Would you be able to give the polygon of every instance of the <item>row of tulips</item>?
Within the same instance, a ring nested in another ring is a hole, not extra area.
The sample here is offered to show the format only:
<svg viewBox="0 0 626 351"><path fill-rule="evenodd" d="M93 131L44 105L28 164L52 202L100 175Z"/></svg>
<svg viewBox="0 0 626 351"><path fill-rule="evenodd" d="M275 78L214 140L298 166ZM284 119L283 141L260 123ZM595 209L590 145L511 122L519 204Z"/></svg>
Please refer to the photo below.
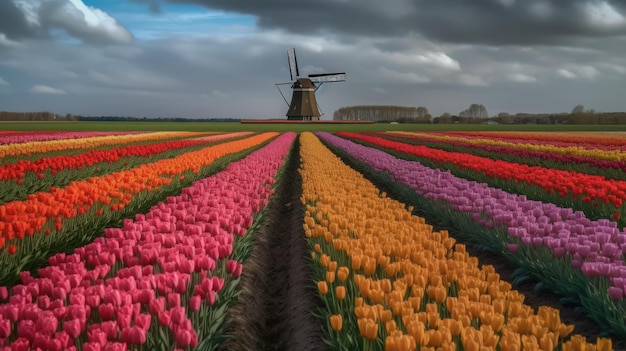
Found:
<svg viewBox="0 0 626 351"><path fill-rule="evenodd" d="M583 210L587 215L593 218L607 218L611 216L620 221L623 201L626 197L626 181L608 179L599 175L591 175L578 172L573 172L490 159L459 152L451 152L389 140L383 138L354 133L341 132L337 135L364 142L393 151L398 155L405 155L429 161L433 164L450 169L456 169L455 174L461 174L466 178L482 181L502 189L511 189L515 192L523 193L537 200L553 202L565 207L572 207ZM533 192L528 190L534 186Z"/></svg>
<svg viewBox="0 0 626 351"><path fill-rule="evenodd" d="M82 167L91 166L100 162L112 163L124 158L136 156L141 157L150 156L171 149L180 149L188 147L250 134L250 132L240 132L238 133L222 134L181 140L162 142L151 144L126 146L105 150L92 150L84 153L67 156L45 157L39 159L35 161L21 160L16 163L6 164L0 165L0 179L5 181L23 178L26 172L40 173L48 170L53 174L66 169L82 169Z"/></svg>
<svg viewBox="0 0 626 351"><path fill-rule="evenodd" d="M33 161L21 160L15 163L0 165L0 203L15 200L25 199L28 194L50 188L51 186L62 187L73 181L101 175L135 167L146 162L153 162L159 159L174 157L185 152L195 150L220 141L242 137L252 133L246 132L220 134L188 139L161 142L139 145L132 145L114 148L108 150L98 149L79 154L45 157Z"/></svg>
<svg viewBox="0 0 626 351"><path fill-rule="evenodd" d="M463 244L458 244L444 231L436 231L421 218L413 215L403 204L387 197L360 174L341 162L313 134L305 133L301 136L301 169L303 193L301 200L306 207L304 229L313 251L312 255L318 281L317 287L325 305L319 315L326 320L328 333L327 340L332 349L339 350L525 350L611 350L611 339L600 338L594 344L579 335L569 336L574 327L561 323L558 310L542 306L536 314L529 305L523 304L524 297L503 281L490 265L479 268L477 259L468 255Z"/></svg>
<svg viewBox="0 0 626 351"><path fill-rule="evenodd" d="M319 133L320 138L346 153L371 170L373 176L385 174L389 177L378 177L390 186L399 188L407 194L414 194L411 202L423 209L429 209L430 213L474 242L489 246L492 251L500 253L519 266L526 268L555 292L577 298L590 314L604 329L622 337L626 337L626 267L624 260L626 249L626 233L618 229L616 223L605 219L592 222L581 212L547 203L529 200L523 195L512 194L475 182L456 177L448 172L429 168L417 163L396 158L382 151L371 148L325 133Z"/></svg>
<svg viewBox="0 0 626 351"><path fill-rule="evenodd" d="M432 133L392 132L392 134L407 135L434 140L449 142L456 142L475 145L483 145L539 152L546 152L558 155L568 155L601 160L614 161L626 161L626 151L617 149L614 147L608 146L601 150L600 145L592 143L587 143L571 138L573 145L556 145L548 143L529 140L520 142L510 141L506 139L468 138L452 135L444 135Z"/></svg>
<svg viewBox="0 0 626 351"><path fill-rule="evenodd" d="M454 131L450 132L434 132L433 134L452 136L461 136L467 138L485 138L493 140L499 140L517 143L551 144L557 146L576 146L580 144L588 144L593 145L595 149L613 150L617 149L622 150L626 150L626 137L621 133L611 133L567 132L560 133L546 132L469 132Z"/></svg>
<svg viewBox="0 0 626 351"><path fill-rule="evenodd" d="M135 220L125 220L123 228L107 228L104 236L68 255L59 254L50 258L48 267L39 269L37 279L26 272L21 275L22 283L8 289L0 287L0 301L6 301L0 307L0 343L7 351L36 349L49 350L138 350L211 349L220 342L227 309L237 298L236 285L243 268L242 262L250 252L241 249L242 240L250 240L249 231L256 215L265 207L272 192L272 183L295 137L295 133L285 133L240 161L231 163L223 172L196 182L177 196L172 196L155 206L146 215L138 214Z"/></svg>
<svg viewBox="0 0 626 351"><path fill-rule="evenodd" d="M39 141L44 141L68 139L73 139L93 137L99 136L118 135L144 133L142 132L123 132L119 131L113 132L89 131L31 131L27 132L5 131L0 131L0 145L6 144L23 143Z"/></svg>
<svg viewBox="0 0 626 351"><path fill-rule="evenodd" d="M153 204L192 181L211 174L221 167L278 135L272 132L207 147L198 151L188 152L176 157L142 165L131 169L106 175L73 182L63 188L54 188L49 192L41 192L29 195L26 201L13 201L0 205L0 283L10 282L26 264L33 264L57 252L82 245L93 240L94 234L100 228L118 223L125 217L146 209L146 205Z"/></svg>
<svg viewBox="0 0 626 351"><path fill-rule="evenodd" d="M532 149L524 147L513 147L497 144L507 144L492 141L488 139L469 139L422 133L401 133L392 132L388 133L375 133L384 137L401 138L399 141L427 146L433 148L449 151L455 150L480 156L508 161L552 168L559 167L580 171L584 173L589 173L588 168L596 169L594 174L604 175L609 169L619 170L614 173L623 177L623 172L626 168L626 161L606 160L585 156L551 151L554 146L534 145Z"/></svg>
<svg viewBox="0 0 626 351"><path fill-rule="evenodd" d="M126 144L142 141L161 140L182 137L192 137L206 135L212 133L194 132L153 132L149 133L97 136L84 138L42 141L36 141L21 143L15 143L4 145L0 145L0 158L4 163L8 163L7 159L12 160L11 157L43 153L65 150L86 149L95 148L104 146Z"/></svg>

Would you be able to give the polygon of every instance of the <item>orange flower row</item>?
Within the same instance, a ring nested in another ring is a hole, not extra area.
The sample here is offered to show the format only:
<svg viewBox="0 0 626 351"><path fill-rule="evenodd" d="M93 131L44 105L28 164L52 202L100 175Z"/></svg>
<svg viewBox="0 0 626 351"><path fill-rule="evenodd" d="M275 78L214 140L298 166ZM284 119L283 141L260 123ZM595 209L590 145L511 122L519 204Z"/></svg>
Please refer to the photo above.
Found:
<svg viewBox="0 0 626 351"><path fill-rule="evenodd" d="M266 133L239 140L228 142L205 148L201 150L186 153L174 158L161 160L124 171L73 182L63 188L56 188L48 192L41 192L29 195L27 200L10 202L0 205L0 249L4 244L4 240L21 239L26 235L32 235L42 230L44 226L54 220L55 229L60 230L64 219L72 218L88 211L97 203L110 206L111 210L120 210L130 203L134 196L142 191L148 191L170 183L177 177L181 177L181 173L188 171L198 173L203 166L208 165L220 157L241 151L260 144L279 134L277 133Z"/></svg>
<svg viewBox="0 0 626 351"><path fill-rule="evenodd" d="M130 143L153 140L160 140L174 138L192 137L210 134L205 132L152 132L150 133L101 136L77 139L68 139L44 141L40 141L0 145L0 159L9 156L14 156L26 154L50 152L73 149L94 148L107 145L113 145Z"/></svg>
<svg viewBox="0 0 626 351"><path fill-rule="evenodd" d="M611 350L611 339L599 338L596 345L577 337L565 341L574 328L561 322L558 310L542 306L536 314L530 306L523 304L524 296L511 288L509 283L502 281L492 266L479 267L478 260L467 253L464 246L455 242L446 231L436 231L421 218L412 215L412 208L389 198L360 174L347 166L327 149L310 132L301 135L301 149L303 189L302 201L306 206L304 225L305 234L314 244L313 256L326 272L326 279L318 284L318 289L332 307L328 315L342 315L342 330L348 328L349 321L356 321L356 329L364 339L364 343L383 344L389 350L414 350L419 345L422 350L456 350L459 345L465 350L495 349L506 350L555 350L558 345L565 351L583 345L589 350ZM333 330L339 327L338 316L329 321ZM337 281L340 269L342 278L349 271L346 282ZM342 296L336 289L341 286L345 287L347 296ZM353 305L346 305L345 300L351 301Z"/></svg>

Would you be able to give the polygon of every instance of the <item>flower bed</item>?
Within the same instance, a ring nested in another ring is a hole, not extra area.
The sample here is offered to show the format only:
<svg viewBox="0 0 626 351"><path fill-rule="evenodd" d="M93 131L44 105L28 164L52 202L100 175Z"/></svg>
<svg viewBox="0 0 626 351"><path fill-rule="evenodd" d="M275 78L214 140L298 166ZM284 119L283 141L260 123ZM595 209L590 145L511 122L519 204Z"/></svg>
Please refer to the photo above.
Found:
<svg viewBox="0 0 626 351"><path fill-rule="evenodd" d="M530 271L547 285L553 291L579 299L590 315L604 328L621 337L626 337L626 304L624 300L626 269L622 256L626 251L626 233L617 229L616 223L608 220L591 221L581 212L575 212L570 208L560 208L552 204L528 200L525 196L512 194L454 176L447 172L429 168L414 162L398 159L382 151L360 145L327 133L318 133L321 139L340 149L372 170L374 174L386 174L394 180L386 182L393 186L403 186L405 191L411 191L419 196L413 199L422 208L429 211L475 242L488 245L494 252L498 252Z"/></svg>
<svg viewBox="0 0 626 351"><path fill-rule="evenodd" d="M230 163L225 170L211 177L203 179L184 189L181 195L169 197L144 215L138 214L135 220L124 220L124 228L107 228L104 236L68 255L60 254L50 258L49 266L38 271L38 279L26 273L21 274L22 283L9 289L0 288L0 301L6 301L0 308L0 344L11 350L31 348L100 350L119 349L147 350L185 348L209 349L223 339L221 335L226 311L236 298L236 284L250 245L243 243L256 215L265 207L272 192L271 186L295 137L294 133L285 133L240 161Z"/></svg>
<svg viewBox="0 0 626 351"><path fill-rule="evenodd" d="M591 344L579 336L569 336L573 327L561 324L558 310L542 306L536 314L529 306L523 304L523 298L489 266L478 267L478 260L472 257L444 231L434 231L422 218L412 215L405 205L387 197L361 175L344 164L308 132L301 135L301 149L303 188L302 202L307 208L304 220L304 230L311 243L316 271L317 288L325 304L318 314L326 323L327 341L332 350L416 350L478 350L483 347L505 350L534 349L555 349L570 350L582 347L591 350L612 348L610 339L600 338ZM331 139L329 134L319 133L326 139Z"/></svg>

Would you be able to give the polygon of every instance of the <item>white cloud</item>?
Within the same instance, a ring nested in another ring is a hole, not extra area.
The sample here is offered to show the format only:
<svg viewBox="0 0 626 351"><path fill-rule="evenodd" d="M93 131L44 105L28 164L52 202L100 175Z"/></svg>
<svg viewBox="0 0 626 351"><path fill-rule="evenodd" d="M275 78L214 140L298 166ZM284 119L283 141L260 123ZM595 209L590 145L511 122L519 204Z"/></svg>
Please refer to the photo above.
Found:
<svg viewBox="0 0 626 351"><path fill-rule="evenodd" d="M620 26L626 24L626 21L623 15L619 12L615 10L612 5L605 1L596 1L592 2L586 2L583 7L583 10L587 16L588 21L592 24L600 26Z"/></svg>
<svg viewBox="0 0 626 351"><path fill-rule="evenodd" d="M598 77L600 73L594 66L586 65L576 65L572 64L558 70L557 74L563 78L570 79L575 79L580 78L582 79L593 80Z"/></svg>
<svg viewBox="0 0 626 351"><path fill-rule="evenodd" d="M396 52L392 53L383 53L382 58L394 63L409 66L418 67L422 65L431 66L447 70L456 71L460 71L460 65L458 61L452 58L443 52L408 53Z"/></svg>
<svg viewBox="0 0 626 351"><path fill-rule="evenodd" d="M43 85L35 85L29 90L34 93L49 94L61 95L65 95L67 93L63 90L54 88L49 86Z"/></svg>
<svg viewBox="0 0 626 351"><path fill-rule="evenodd" d="M536 80L538 79L533 76L520 73L515 73L507 75L510 81L522 83L530 83L538 81Z"/></svg>
<svg viewBox="0 0 626 351"><path fill-rule="evenodd" d="M80 39L87 40L93 39L98 40L106 40L115 42L126 43L132 42L133 38L131 33L118 23L115 19L105 12L93 7L85 5L82 0L68 0L62 5L51 8L50 12L42 14L42 16L47 16L47 20L51 21L55 25L65 30L71 35Z"/></svg>
<svg viewBox="0 0 626 351"><path fill-rule="evenodd" d="M578 76L573 72L569 70L565 69L559 69L557 72L559 76L560 76L567 79L576 79Z"/></svg>
<svg viewBox="0 0 626 351"><path fill-rule="evenodd" d="M488 84L482 77L470 74L462 73L464 74L460 74L457 78L459 83L463 85L471 86L482 87L488 86Z"/></svg>
<svg viewBox="0 0 626 351"><path fill-rule="evenodd" d="M382 78L388 81L399 83L405 83L416 84L429 83L431 80L427 77L418 74L413 72L400 72L384 67L379 67L379 73Z"/></svg>

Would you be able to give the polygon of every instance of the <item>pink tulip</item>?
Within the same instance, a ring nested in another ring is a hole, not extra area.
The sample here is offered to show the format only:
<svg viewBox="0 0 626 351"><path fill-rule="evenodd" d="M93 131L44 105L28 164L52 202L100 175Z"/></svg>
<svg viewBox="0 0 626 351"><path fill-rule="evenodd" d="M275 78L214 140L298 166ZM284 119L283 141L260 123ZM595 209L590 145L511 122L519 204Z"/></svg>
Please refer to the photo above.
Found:
<svg viewBox="0 0 626 351"><path fill-rule="evenodd" d="M8 291L7 287L3 286L0 286L0 300L6 300L8 296Z"/></svg>
<svg viewBox="0 0 626 351"><path fill-rule="evenodd" d="M608 288L608 293L612 300L619 300L623 299L624 295L624 291L621 288L612 286Z"/></svg>
<svg viewBox="0 0 626 351"><path fill-rule="evenodd" d="M158 313L158 319L159 325L164 326L170 326L171 320L171 316L170 311L162 311Z"/></svg>
<svg viewBox="0 0 626 351"><path fill-rule="evenodd" d="M38 349L47 349L47 345L49 340L50 340L49 336L36 332L34 338L32 345L33 348Z"/></svg>
<svg viewBox="0 0 626 351"><path fill-rule="evenodd" d="M507 248L510 252L515 253L518 251L518 245L516 244L507 244Z"/></svg>
<svg viewBox="0 0 626 351"><path fill-rule="evenodd" d="M192 296L189 301L189 307L190 311L194 312L198 310L201 306L201 301L202 301L200 296L194 295L196 296Z"/></svg>
<svg viewBox="0 0 626 351"><path fill-rule="evenodd" d="M132 318L132 307L128 305L125 305L118 308L116 318L118 324L120 328L121 329L130 327Z"/></svg>
<svg viewBox="0 0 626 351"><path fill-rule="evenodd" d="M127 350L127 346L126 344L113 342L114 343L108 342L102 349L102 351L125 351Z"/></svg>
<svg viewBox="0 0 626 351"><path fill-rule="evenodd" d="M73 338L74 338L78 337L81 333L81 324L79 319L71 319L73 320L65 321L63 325L63 329L67 334Z"/></svg>
<svg viewBox="0 0 626 351"><path fill-rule="evenodd" d="M106 333L106 337L110 340L114 340L118 338L119 329L118 324L114 321L106 321L101 323L101 327L102 331Z"/></svg>
<svg viewBox="0 0 626 351"><path fill-rule="evenodd" d="M30 341L33 341L37 328L36 329L36 324L31 320L23 320L19 322L17 330L18 334L18 337L24 338Z"/></svg>
<svg viewBox="0 0 626 351"><path fill-rule="evenodd" d="M194 330L186 330L181 328L177 330L175 334L175 338L177 346L184 347L193 347L197 346L197 337L193 331Z"/></svg>
<svg viewBox="0 0 626 351"><path fill-rule="evenodd" d="M54 338L54 339L59 341L61 343L62 349L65 349L69 347L70 340L70 336L64 331L59 332L55 333Z"/></svg>
<svg viewBox="0 0 626 351"><path fill-rule="evenodd" d="M128 343L132 345L141 345L145 343L146 341L146 330L143 329L137 326L135 326L129 329L128 342Z"/></svg>
<svg viewBox="0 0 626 351"><path fill-rule="evenodd" d="M10 350L13 351L29 351L30 349L30 341L22 337L18 337L11 345Z"/></svg>
<svg viewBox="0 0 626 351"><path fill-rule="evenodd" d="M168 308L172 309L174 307L179 307L181 303L181 298L180 294L176 293L171 293L167 295L168 307Z"/></svg>
<svg viewBox="0 0 626 351"><path fill-rule="evenodd" d="M154 299L149 302L149 309L151 314L156 315L161 312L164 311L165 307L165 299L164 297L160 297L155 299Z"/></svg>
<svg viewBox="0 0 626 351"><path fill-rule="evenodd" d="M151 317L153 317L149 314L145 314L141 313L143 314L138 314L135 318L135 326L141 328L146 331L150 328L151 321Z"/></svg>
<svg viewBox="0 0 626 351"><path fill-rule="evenodd" d="M97 308L100 304L100 300L101 302L100 296L96 295L90 295L85 297L85 301L86 305L92 308L92 309Z"/></svg>
<svg viewBox="0 0 626 351"><path fill-rule="evenodd" d="M100 317L103 321L106 321L113 320L115 315L115 308L112 304L108 303L101 305L98 308L98 313Z"/></svg>
<svg viewBox="0 0 626 351"><path fill-rule="evenodd" d="M0 319L0 338L8 338L11 334L11 321L6 319Z"/></svg>
<svg viewBox="0 0 626 351"><path fill-rule="evenodd" d="M94 342L88 342L83 344L83 351L101 351L102 349L102 347L100 343Z"/></svg>
<svg viewBox="0 0 626 351"><path fill-rule="evenodd" d="M59 351L64 350L64 348L61 341L57 339L48 339L47 342L46 346L47 350L52 351Z"/></svg>
<svg viewBox="0 0 626 351"><path fill-rule="evenodd" d="M175 324L179 325L183 322L182 321L186 319L186 312L184 307L175 307L170 309L171 315L171 321Z"/></svg>
<svg viewBox="0 0 626 351"><path fill-rule="evenodd" d="M46 311L41 314L36 323L36 327L39 332L43 334L48 336L53 335L56 331L58 327L58 321L52 312Z"/></svg>
<svg viewBox="0 0 626 351"><path fill-rule="evenodd" d="M87 334L88 340L92 343L96 343L100 345L104 345L107 341L107 334L102 329L98 328L94 328L94 329L89 330Z"/></svg>

